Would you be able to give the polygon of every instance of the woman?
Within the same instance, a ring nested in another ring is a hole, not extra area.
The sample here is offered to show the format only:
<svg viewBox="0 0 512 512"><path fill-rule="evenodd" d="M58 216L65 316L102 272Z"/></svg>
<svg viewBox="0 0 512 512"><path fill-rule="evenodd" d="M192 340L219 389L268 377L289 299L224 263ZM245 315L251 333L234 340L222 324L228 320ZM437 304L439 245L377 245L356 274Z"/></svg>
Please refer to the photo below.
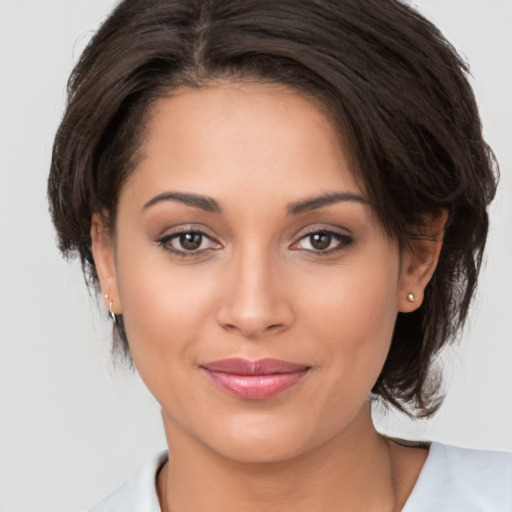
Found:
<svg viewBox="0 0 512 512"><path fill-rule="evenodd" d="M432 360L464 323L476 283L488 227L486 208L496 192L492 154L482 138L476 105L460 59L431 23L396 0L310 1L127 1L121 2L88 46L71 76L69 103L55 141L49 188L53 218L64 254L77 252L93 285L98 287L114 323L115 344L129 357L161 406L169 453L156 458L136 478L91 510L346 510L413 511L510 510L512 506L512 458L508 454L463 450L438 444L417 445L382 437L373 427L369 400L380 400L419 418L433 415L442 402Z"/></svg>

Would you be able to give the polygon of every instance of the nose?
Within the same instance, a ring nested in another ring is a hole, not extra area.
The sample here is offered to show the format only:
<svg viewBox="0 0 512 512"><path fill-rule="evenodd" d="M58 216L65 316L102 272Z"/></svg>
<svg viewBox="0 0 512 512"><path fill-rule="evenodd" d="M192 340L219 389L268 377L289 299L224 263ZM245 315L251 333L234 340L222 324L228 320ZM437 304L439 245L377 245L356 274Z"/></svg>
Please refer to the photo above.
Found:
<svg viewBox="0 0 512 512"><path fill-rule="evenodd" d="M289 328L294 320L294 314L291 302L286 293L286 281L276 262L272 262L272 256L262 254L262 251L246 251L228 264L223 285L223 297L218 310L218 322L225 329L251 339L263 338L271 334L276 334Z"/></svg>

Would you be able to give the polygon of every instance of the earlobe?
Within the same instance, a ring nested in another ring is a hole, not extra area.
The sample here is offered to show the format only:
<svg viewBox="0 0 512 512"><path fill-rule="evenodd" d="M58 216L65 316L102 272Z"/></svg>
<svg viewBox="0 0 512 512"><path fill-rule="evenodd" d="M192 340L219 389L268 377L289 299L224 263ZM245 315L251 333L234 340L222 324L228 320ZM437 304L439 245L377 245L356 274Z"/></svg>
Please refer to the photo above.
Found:
<svg viewBox="0 0 512 512"><path fill-rule="evenodd" d="M101 290L102 295L106 308L113 313L117 314L121 314L121 306L118 293L114 240L106 225L106 217L98 213L94 213L92 217L91 226L91 247Z"/></svg>
<svg viewBox="0 0 512 512"><path fill-rule="evenodd" d="M444 229L448 218L448 211L444 209L438 209L428 213L424 217L424 223L419 233L409 241L409 246L402 255L401 270L397 301L398 311L406 313L411 312L419 308L423 302L424 292L436 269L443 242Z"/></svg>

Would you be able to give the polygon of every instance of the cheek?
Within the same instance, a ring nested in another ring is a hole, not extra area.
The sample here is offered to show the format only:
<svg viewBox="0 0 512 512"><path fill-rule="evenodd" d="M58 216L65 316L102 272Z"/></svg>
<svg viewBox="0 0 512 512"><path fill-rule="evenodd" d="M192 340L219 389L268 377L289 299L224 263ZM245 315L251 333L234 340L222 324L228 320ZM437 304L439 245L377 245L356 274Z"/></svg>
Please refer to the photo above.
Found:
<svg viewBox="0 0 512 512"><path fill-rule="evenodd" d="M212 305L216 301L212 298L213 290L211 282L196 272L180 269L170 273L168 266L155 265L146 265L137 272L123 272L124 277L120 284L120 293L122 298L123 316L132 359L140 376L156 399L176 422L185 425L193 421L194 415L200 404L198 394L191 391L201 389L201 376L197 369L202 353L198 340L204 332L212 334ZM138 267L132 265L133 271Z"/></svg>
<svg viewBox="0 0 512 512"><path fill-rule="evenodd" d="M372 257L358 265L348 265L331 274L329 279L313 279L308 285L309 292L303 304L303 311L307 311L308 331L317 333L313 337L323 340L322 360L329 365L334 386L344 396L366 395L370 391L379 375L388 353L397 314L396 303L396 295L398 291L398 258L379 257Z"/></svg>
<svg viewBox="0 0 512 512"><path fill-rule="evenodd" d="M210 322L215 289L214 281L207 269L199 269L184 265L180 266L172 265L165 254L155 254L154 247L148 250L140 250L122 251L121 245L118 253L124 255L117 262L119 292L121 299L123 316L132 355L139 371L143 372L143 365L151 361L157 364L171 351L174 355L181 354L192 360L193 340L206 322Z"/></svg>

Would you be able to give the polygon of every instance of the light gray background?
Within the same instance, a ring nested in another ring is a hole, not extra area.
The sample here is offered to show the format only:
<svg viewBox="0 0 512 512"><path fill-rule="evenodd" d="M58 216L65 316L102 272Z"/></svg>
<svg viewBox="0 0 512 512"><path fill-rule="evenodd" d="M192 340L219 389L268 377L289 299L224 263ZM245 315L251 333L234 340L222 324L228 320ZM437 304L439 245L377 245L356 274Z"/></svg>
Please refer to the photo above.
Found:
<svg viewBox="0 0 512 512"><path fill-rule="evenodd" d="M62 112L67 75L94 29L115 3L111 0L0 0L0 512L39 512L78 511L97 500L134 473L149 456L165 447L158 407L136 377L114 368L109 359L109 320L87 293L78 265L64 262L54 246L54 235L47 212L45 185L53 135ZM435 439L463 446L512 450L512 338L509 319L512 315L512 0L420 0L415 4L439 26L470 63L487 136L501 164L502 176L500 192L492 209L493 225L475 313L460 348L445 354L449 392L444 408L429 424L409 422L393 414L378 420L381 429L411 438Z"/></svg>

